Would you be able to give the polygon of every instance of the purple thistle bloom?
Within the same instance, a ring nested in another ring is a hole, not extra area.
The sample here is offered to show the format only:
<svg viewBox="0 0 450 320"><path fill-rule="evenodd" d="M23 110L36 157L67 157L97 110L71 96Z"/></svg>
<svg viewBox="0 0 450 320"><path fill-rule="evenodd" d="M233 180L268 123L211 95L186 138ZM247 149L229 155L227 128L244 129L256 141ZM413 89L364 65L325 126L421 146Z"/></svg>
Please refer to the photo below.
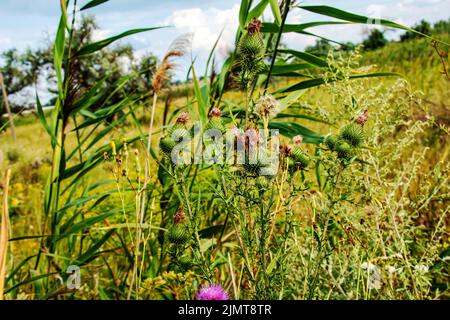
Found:
<svg viewBox="0 0 450 320"><path fill-rule="evenodd" d="M211 284L200 289L197 294L197 300L230 300L229 296L225 291L220 285L217 285Z"/></svg>

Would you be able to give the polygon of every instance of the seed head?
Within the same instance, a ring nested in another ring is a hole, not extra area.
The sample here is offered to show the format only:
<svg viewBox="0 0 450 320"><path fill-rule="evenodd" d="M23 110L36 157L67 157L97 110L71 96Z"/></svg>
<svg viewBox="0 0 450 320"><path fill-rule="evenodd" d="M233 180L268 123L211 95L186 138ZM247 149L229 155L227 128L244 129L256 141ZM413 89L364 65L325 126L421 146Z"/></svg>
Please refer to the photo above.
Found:
<svg viewBox="0 0 450 320"><path fill-rule="evenodd" d="M270 117L274 116L279 112L280 108L280 102L278 102L272 95L266 94L268 95L261 96L257 102L255 108L256 113L257 113L262 117Z"/></svg>

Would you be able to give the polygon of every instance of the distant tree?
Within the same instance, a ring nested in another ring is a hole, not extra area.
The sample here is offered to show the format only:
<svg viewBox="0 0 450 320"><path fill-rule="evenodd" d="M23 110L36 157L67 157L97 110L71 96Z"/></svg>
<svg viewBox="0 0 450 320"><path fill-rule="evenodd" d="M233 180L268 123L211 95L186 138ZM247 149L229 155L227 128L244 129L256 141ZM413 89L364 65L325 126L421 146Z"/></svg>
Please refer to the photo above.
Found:
<svg viewBox="0 0 450 320"><path fill-rule="evenodd" d="M450 33L450 19L448 20L441 20L437 22L433 25L433 33Z"/></svg>
<svg viewBox="0 0 450 320"><path fill-rule="evenodd" d="M377 29L372 29L370 32L369 36L365 39L364 39L362 43L364 47L365 50L372 50L383 47L384 46L388 43L388 40L384 37L384 33L381 31Z"/></svg>
<svg viewBox="0 0 450 320"><path fill-rule="evenodd" d="M318 39L315 44L311 46L307 46L305 49L306 52L314 54L320 56L326 56L328 53L333 47L327 40L323 39Z"/></svg>
<svg viewBox="0 0 450 320"><path fill-rule="evenodd" d="M431 24L424 20L421 20L419 23L411 28L423 34L430 35L432 30ZM420 37L421 36L411 31L407 31L402 35L400 36L400 40L401 42L406 41Z"/></svg>
<svg viewBox="0 0 450 320"><path fill-rule="evenodd" d="M127 95L143 95L151 91L151 79L153 71L157 63L157 59L153 54L149 53L139 58L135 57L133 48L128 45L117 45L74 60L72 67L72 85L76 86L78 94L86 92L104 78L105 80L101 87L107 91L104 97L92 105L93 109L98 108L108 96L112 95L109 100L112 104ZM50 92L56 94L55 81L55 73L53 67L53 49L51 44L39 49L28 49L22 53L15 49L11 49L2 53L3 63L0 67L4 75L5 85L10 96L36 84L41 77L45 78L48 84ZM94 41L94 33L98 26L92 16L84 16L76 30L73 41L72 54L85 45ZM132 73L137 73L121 89L114 93L113 83L122 77ZM12 104L12 108L16 111L25 106ZM34 106L34 101L29 103ZM2 105L0 97L0 106Z"/></svg>

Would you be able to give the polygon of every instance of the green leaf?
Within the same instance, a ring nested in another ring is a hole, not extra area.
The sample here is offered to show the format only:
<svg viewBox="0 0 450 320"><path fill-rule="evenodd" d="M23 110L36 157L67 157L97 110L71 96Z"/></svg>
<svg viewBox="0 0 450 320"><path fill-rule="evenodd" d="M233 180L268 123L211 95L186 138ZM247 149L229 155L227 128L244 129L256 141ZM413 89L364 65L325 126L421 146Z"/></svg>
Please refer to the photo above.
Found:
<svg viewBox="0 0 450 320"><path fill-rule="evenodd" d="M89 2L80 9L80 11L82 11L99 5L108 1L110 0L93 0Z"/></svg>
<svg viewBox="0 0 450 320"><path fill-rule="evenodd" d="M239 23L241 28L245 30L247 17L250 7L250 0L242 0L241 3L239 14Z"/></svg>
<svg viewBox="0 0 450 320"><path fill-rule="evenodd" d="M307 63L294 63L292 64L278 64L280 65L275 64L272 69L272 74L275 75L282 75L286 73L290 73L295 72L301 70L309 69L313 67L314 67L314 65Z"/></svg>
<svg viewBox="0 0 450 320"><path fill-rule="evenodd" d="M325 83L325 80L322 78L315 78L310 80L306 80L290 86L276 90L274 94L278 93L289 92L305 89L321 85ZM348 79L355 79L364 78L377 77L390 76L403 77L400 73L386 72L381 72L379 73L362 74L354 75L350 75ZM341 79L328 79L327 82L335 82Z"/></svg>
<svg viewBox="0 0 450 320"><path fill-rule="evenodd" d="M47 132L51 138L52 146L55 147L57 143L57 141L56 137L53 133L48 124L45 117L41 103L37 93L36 91L36 105L37 113L38 117L44 128Z"/></svg>
<svg viewBox="0 0 450 320"><path fill-rule="evenodd" d="M54 67L57 78L58 90L59 97L62 102L63 99L63 93L64 91L63 84L62 65L64 56L65 42L65 38L66 18L63 12L61 15L54 44Z"/></svg>
<svg viewBox="0 0 450 320"><path fill-rule="evenodd" d="M354 23L369 24L374 24L374 19L369 17L353 13L328 6L313 6L310 5L306 6L295 6L298 8L311 12L335 18L343 20ZM392 21L384 19L378 19L377 17L376 22L385 26L410 31L423 36L437 41L448 45L447 43L440 41L420 32Z"/></svg>
<svg viewBox="0 0 450 320"><path fill-rule="evenodd" d="M205 92L203 90L200 86L198 79L197 79L194 67L192 66L193 79L194 85L194 91L196 98L197 101L198 111L202 124L205 125L207 121L207 112L206 108L208 107L207 105L207 101L205 101L204 96ZM207 96L207 91L206 94Z"/></svg>
<svg viewBox="0 0 450 320"><path fill-rule="evenodd" d="M81 266L91 261L96 258L97 258L98 254L98 251L105 242L112 236L115 231L113 228L112 230L108 231L101 239L93 244L88 250L78 257L74 263L75 264Z"/></svg>
<svg viewBox="0 0 450 320"><path fill-rule="evenodd" d="M222 232L224 225L222 224L220 225L216 225L200 230L199 233L200 238L209 238L214 235Z"/></svg>
<svg viewBox="0 0 450 320"><path fill-rule="evenodd" d="M135 34L153 30L164 28L165 27L149 27L151 28L132 29L115 36L96 42L87 45L83 47L77 52L78 56L81 56L90 54L102 49L103 48L107 46L113 42L125 37Z"/></svg>
<svg viewBox="0 0 450 320"><path fill-rule="evenodd" d="M68 235L76 233L89 227L95 224L104 220L113 214L114 214L114 211L110 211L84 220L71 226L66 230L63 231L61 236L59 237L62 238L68 236Z"/></svg>
<svg viewBox="0 0 450 320"><path fill-rule="evenodd" d="M273 15L274 15L275 21L278 26L281 26L282 20L280 9L278 5L278 0L269 0Z"/></svg>
<svg viewBox="0 0 450 320"><path fill-rule="evenodd" d="M303 142L307 143L320 144L323 140L324 136L309 129L296 123L290 122L285 122L269 121L269 129L278 129L282 135L286 136L290 138L300 134L304 137Z"/></svg>
<svg viewBox="0 0 450 320"><path fill-rule="evenodd" d="M288 49L280 49L279 52L282 53L289 54L295 57L307 62L308 63L321 68L328 68L328 62L325 60L310 53Z"/></svg>
<svg viewBox="0 0 450 320"><path fill-rule="evenodd" d="M285 24L282 31L284 33L296 32L299 33L303 32L305 29L318 26L327 25L344 24L348 24L351 22L335 21L316 21L318 22L314 22L299 24ZM280 31L280 27L277 24L273 23L264 22L263 27L260 31L267 33L277 33Z"/></svg>
<svg viewBox="0 0 450 320"><path fill-rule="evenodd" d="M330 122L322 119L317 118L313 116L305 114L286 114L280 113L276 115L275 119L291 118L306 119L311 121L324 123L329 124L330 124Z"/></svg>
<svg viewBox="0 0 450 320"><path fill-rule="evenodd" d="M263 13L269 2L269 0L261 0L248 14L245 25L248 25L254 17L255 18L260 17Z"/></svg>

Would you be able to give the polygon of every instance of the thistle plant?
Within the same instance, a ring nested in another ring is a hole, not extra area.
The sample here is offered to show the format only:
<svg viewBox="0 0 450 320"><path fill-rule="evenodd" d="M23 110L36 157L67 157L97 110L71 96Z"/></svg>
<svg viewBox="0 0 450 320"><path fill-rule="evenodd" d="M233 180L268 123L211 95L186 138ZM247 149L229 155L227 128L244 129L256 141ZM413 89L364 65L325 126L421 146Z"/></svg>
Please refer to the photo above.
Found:
<svg viewBox="0 0 450 320"><path fill-rule="evenodd" d="M335 18L340 23L366 23L368 18L325 6L297 6L291 1L241 2L235 50L218 71L214 66L214 48L207 63L204 76L198 78L193 61L189 71L186 95L172 103L165 89L171 86L170 77L176 59L183 57L189 44L186 35L177 39L162 58L151 80L152 90L143 97L131 95L113 104L107 92L99 85L81 93L72 76L83 63L84 57L127 35L152 30L156 28L136 29L75 49L73 39L78 14L76 1L70 1L73 16L67 17L69 1L62 1L60 25L56 36L54 55L58 92L55 108L47 119L37 98L37 114L50 139L52 152L38 235L31 236L38 251L14 266L5 280L5 296L25 293L34 298L177 299L222 300L233 299L300 299L439 298L444 295L439 287L445 280L448 208L448 147L436 158L425 137L432 129L439 130L431 120L411 121L408 109L421 103L403 81L391 86L376 86L365 78L397 75L392 73L368 72L354 61L360 51L341 55L331 52L327 59L302 51L280 47L284 33L294 31L313 35L308 29L318 23L287 24L289 12L302 10ZM82 289L67 290L67 268L78 265L83 279ZM262 22L260 17L269 3L275 20ZM118 80L113 86L116 93L137 73ZM379 20L382 25L404 29L408 28L387 20ZM98 109L92 109L93 102L101 97L106 102ZM0 265L0 294L2 290L3 254ZM237 79L241 86L238 90L229 90ZM86 10L102 2L95 1L79 10Z"/></svg>

